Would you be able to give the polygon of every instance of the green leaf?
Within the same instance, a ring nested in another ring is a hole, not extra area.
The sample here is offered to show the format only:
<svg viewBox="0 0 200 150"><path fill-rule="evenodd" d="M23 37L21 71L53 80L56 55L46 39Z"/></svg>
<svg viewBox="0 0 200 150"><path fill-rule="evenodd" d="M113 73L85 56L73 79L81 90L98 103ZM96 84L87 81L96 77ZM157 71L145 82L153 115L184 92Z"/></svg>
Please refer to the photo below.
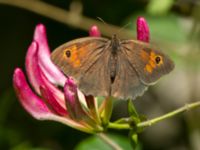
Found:
<svg viewBox="0 0 200 150"><path fill-rule="evenodd" d="M133 102L132 104L132 100L128 100L128 109L129 115L133 116L138 118L139 116L135 108Z"/></svg>
<svg viewBox="0 0 200 150"><path fill-rule="evenodd" d="M101 96L97 96L99 97L96 97L96 98L99 106L105 99L105 97Z"/></svg>
<svg viewBox="0 0 200 150"><path fill-rule="evenodd" d="M114 98L112 97L108 97L103 101L107 101L106 102L103 114L101 117L102 117L102 121L104 125L107 125L108 124L112 114L113 106L113 102Z"/></svg>
<svg viewBox="0 0 200 150"><path fill-rule="evenodd" d="M91 150L89 149L96 150L112 150L112 148L110 146L97 136L92 136L88 138L81 142L80 143L75 149L76 150ZM129 142L128 138L125 137L120 135L115 134L109 135L111 134L107 135L123 149L126 150L132 150L131 146ZM137 150L139 150L138 148Z"/></svg>
<svg viewBox="0 0 200 150"><path fill-rule="evenodd" d="M151 14L156 15L154 14L159 15L166 14L170 9L173 5L174 1L175 0L150 0L150 1L147 7L147 11Z"/></svg>
<svg viewBox="0 0 200 150"><path fill-rule="evenodd" d="M138 114L135 108L133 102L132 104L132 100L128 100L128 112L130 116L132 119L136 124L140 122L140 119Z"/></svg>
<svg viewBox="0 0 200 150"><path fill-rule="evenodd" d="M134 131L133 129L132 132L131 130L129 136L131 144L134 150L135 149L138 147L138 136Z"/></svg>

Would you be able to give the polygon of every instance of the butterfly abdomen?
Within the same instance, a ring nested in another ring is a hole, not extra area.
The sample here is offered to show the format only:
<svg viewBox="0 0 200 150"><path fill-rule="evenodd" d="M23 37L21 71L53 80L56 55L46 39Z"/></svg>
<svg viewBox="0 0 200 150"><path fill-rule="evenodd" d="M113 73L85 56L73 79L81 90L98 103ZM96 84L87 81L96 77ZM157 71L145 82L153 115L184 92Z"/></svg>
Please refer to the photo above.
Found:
<svg viewBox="0 0 200 150"><path fill-rule="evenodd" d="M110 48L111 54L109 63L110 71L110 77L111 83L113 83L115 79L117 71L117 65L118 57L117 57L119 49L120 49L120 41L115 34L112 36L112 38L110 44Z"/></svg>
<svg viewBox="0 0 200 150"><path fill-rule="evenodd" d="M110 60L110 65L109 63L110 67L110 75L111 83L113 83L115 79L117 71L117 55L116 54L112 54Z"/></svg>

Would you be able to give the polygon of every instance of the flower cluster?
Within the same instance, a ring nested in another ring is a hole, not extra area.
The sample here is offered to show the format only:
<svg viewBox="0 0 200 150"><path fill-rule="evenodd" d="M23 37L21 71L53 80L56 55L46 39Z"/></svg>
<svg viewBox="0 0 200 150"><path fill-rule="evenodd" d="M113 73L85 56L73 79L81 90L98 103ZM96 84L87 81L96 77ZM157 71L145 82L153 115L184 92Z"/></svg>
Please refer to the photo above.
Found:
<svg viewBox="0 0 200 150"><path fill-rule="evenodd" d="M30 87L22 70L23 69L17 68L15 69L13 77L13 84L16 94L22 105L26 110L30 114L35 118L39 120L51 120L60 122L77 129L88 133L92 133L99 132L103 131L102 120L102 114L106 116L105 112L107 97L99 107L97 104L96 97L83 95L79 90L75 84L72 78L64 76L64 74L54 65L50 59L50 52L47 40L45 26L39 23L36 27L33 40L31 44L28 49L25 60L25 67L28 80L32 87ZM146 22L144 18L140 17L137 20L137 39L145 42L149 42L149 30ZM89 32L90 36L102 36L97 26L92 26Z"/></svg>

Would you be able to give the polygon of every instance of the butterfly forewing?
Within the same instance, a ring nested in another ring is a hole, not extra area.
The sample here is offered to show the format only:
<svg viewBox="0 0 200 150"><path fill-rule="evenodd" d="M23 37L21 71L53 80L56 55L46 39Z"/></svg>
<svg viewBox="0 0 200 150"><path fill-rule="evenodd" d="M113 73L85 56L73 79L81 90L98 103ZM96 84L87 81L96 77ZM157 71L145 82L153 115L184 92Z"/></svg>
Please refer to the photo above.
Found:
<svg viewBox="0 0 200 150"><path fill-rule="evenodd" d="M68 42L62 45L55 49L51 55L51 59L66 75L76 77L76 78L80 76L86 70L95 62L97 61L103 52L103 48L107 40L103 38L93 38L87 37L89 38L82 38Z"/></svg>
<svg viewBox="0 0 200 150"><path fill-rule="evenodd" d="M110 52L111 51L108 51L109 40L104 38L88 37L86 38L82 38L68 42L55 49L51 56L52 61L63 71L65 75L73 77L78 85L79 88L87 95L96 95L107 96L109 95L110 87L109 69L107 64L105 63L108 63Z"/></svg>

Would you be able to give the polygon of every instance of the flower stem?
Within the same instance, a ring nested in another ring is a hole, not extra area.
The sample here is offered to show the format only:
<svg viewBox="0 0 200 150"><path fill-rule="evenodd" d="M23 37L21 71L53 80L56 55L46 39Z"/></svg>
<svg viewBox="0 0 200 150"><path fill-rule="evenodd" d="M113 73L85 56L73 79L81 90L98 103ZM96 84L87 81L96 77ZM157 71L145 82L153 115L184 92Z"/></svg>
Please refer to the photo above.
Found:
<svg viewBox="0 0 200 150"><path fill-rule="evenodd" d="M112 114L113 106L113 97L108 97L104 100L105 102L105 103L104 107L105 105L102 118L103 124L107 126L107 125L109 122Z"/></svg>
<svg viewBox="0 0 200 150"><path fill-rule="evenodd" d="M120 123L115 123L109 122L109 123L107 127L109 128L121 130L124 129L129 129L132 127L127 123L122 123L124 124Z"/></svg>
<svg viewBox="0 0 200 150"><path fill-rule="evenodd" d="M100 134L96 134L106 143L114 150L122 150L122 148L110 138L104 133L98 133Z"/></svg>
<svg viewBox="0 0 200 150"><path fill-rule="evenodd" d="M187 111L195 108L200 107L200 101L196 102L190 104L186 104L186 105L175 110L166 114L152 119L147 121L141 122L136 125L137 128L141 128L148 127L161 121L167 119L184 112L185 111ZM121 130L126 129L130 129L131 127L129 123L127 122L128 123L109 122L108 127L109 128ZM125 118L126 120L128 119L126 118Z"/></svg>
<svg viewBox="0 0 200 150"><path fill-rule="evenodd" d="M155 118L147 121L142 122L137 124L137 127L147 127L159 122L168 118L170 118L183 112L186 111L199 107L200 107L200 101L196 102L189 104L184 105L186 106L180 107L180 108L166 114Z"/></svg>

